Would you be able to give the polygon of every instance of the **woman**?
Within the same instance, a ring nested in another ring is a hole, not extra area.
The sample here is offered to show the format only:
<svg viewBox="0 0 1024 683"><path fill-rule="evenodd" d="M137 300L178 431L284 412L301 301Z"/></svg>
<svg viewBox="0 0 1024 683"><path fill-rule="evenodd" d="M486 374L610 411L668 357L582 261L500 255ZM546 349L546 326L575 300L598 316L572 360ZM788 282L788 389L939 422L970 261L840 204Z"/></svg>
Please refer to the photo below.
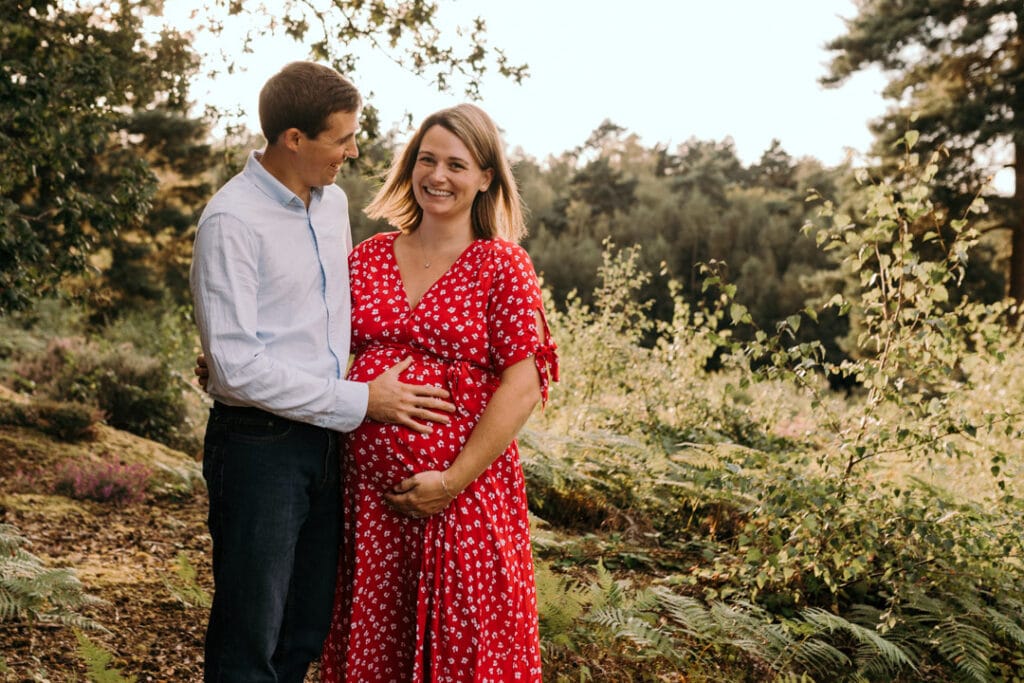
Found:
<svg viewBox="0 0 1024 683"><path fill-rule="evenodd" d="M375 235L354 249L349 259L353 302L353 362L348 379L365 382L409 355L415 359L402 381L445 387L458 407L449 424L436 424L427 436L397 425L367 420L347 437L344 532L333 623L322 655L321 674L323 681L540 681L541 671L535 592L524 481L514 437L539 400L546 400L549 379L557 381L557 360L544 317L537 279L527 253L515 243L525 232L519 197L495 124L479 107L464 104L428 116L394 164L385 183L366 210L369 217L386 219L399 231Z"/></svg>

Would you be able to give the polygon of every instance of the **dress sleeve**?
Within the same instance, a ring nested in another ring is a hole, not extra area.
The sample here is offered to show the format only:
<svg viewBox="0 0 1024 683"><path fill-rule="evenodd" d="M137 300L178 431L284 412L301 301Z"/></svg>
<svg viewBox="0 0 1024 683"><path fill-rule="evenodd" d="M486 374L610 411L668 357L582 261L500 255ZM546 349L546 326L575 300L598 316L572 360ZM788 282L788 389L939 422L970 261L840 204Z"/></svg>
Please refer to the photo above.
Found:
<svg viewBox="0 0 1024 683"><path fill-rule="evenodd" d="M499 372L516 363L532 356L541 380L542 402L546 404L550 383L558 381L557 346L551 337L544 311L538 280L527 252L516 244L504 244L496 259L489 304L488 331L492 366ZM543 337L538 333L534 312L539 312L543 325Z"/></svg>

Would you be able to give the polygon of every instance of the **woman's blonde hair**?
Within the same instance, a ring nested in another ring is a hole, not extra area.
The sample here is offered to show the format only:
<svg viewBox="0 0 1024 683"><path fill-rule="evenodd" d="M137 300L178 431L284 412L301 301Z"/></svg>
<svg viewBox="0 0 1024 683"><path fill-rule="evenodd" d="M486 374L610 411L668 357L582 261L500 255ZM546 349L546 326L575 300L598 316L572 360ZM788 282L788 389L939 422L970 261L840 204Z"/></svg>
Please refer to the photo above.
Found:
<svg viewBox="0 0 1024 683"><path fill-rule="evenodd" d="M526 233L520 197L516 182L504 152L499 131L490 117L480 108L471 104L461 104L432 113L421 124L400 155L394 160L383 185L365 209L365 213L372 219L383 219L404 233L416 231L422 217L422 211L415 199L412 186L412 174L424 135L434 126L441 126L459 138L466 145L480 169L493 171L493 178L488 189L475 197L471 212L474 237L487 239L497 237L517 243Z"/></svg>

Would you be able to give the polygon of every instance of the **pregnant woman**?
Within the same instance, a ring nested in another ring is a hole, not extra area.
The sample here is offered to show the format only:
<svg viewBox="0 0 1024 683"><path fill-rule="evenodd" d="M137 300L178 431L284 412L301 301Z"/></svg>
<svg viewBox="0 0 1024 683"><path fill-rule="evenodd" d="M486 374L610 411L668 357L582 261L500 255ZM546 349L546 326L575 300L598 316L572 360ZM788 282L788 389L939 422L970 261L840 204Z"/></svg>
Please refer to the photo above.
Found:
<svg viewBox="0 0 1024 683"><path fill-rule="evenodd" d="M399 230L376 235L354 249L349 258L353 305L352 324L354 359L348 379L367 382L407 356L415 359L402 381L446 388L457 408L449 424L435 424L428 435L403 426L367 420L347 437L344 488L345 520L333 624L324 649L320 673L324 681L540 681L541 671L535 590L524 479L514 438L538 401L546 400L549 381L557 380L557 359L544 317L537 278L527 253L516 243L525 231L519 197L496 126L482 109L464 104L428 116L395 162L384 185L366 210L371 217L386 219Z"/></svg>

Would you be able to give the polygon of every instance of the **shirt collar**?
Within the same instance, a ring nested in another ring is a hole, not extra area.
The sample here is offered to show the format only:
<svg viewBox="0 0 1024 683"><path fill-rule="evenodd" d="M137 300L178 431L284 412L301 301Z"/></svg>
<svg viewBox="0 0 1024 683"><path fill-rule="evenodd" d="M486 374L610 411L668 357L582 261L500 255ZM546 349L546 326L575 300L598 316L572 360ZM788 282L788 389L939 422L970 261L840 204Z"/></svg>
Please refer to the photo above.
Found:
<svg viewBox="0 0 1024 683"><path fill-rule="evenodd" d="M262 152L254 149L249 155L243 173L253 183L262 191L272 199L285 206L295 206L304 207L304 201L284 185L265 168L259 161ZM311 187L311 202L319 202L323 194L323 187Z"/></svg>

